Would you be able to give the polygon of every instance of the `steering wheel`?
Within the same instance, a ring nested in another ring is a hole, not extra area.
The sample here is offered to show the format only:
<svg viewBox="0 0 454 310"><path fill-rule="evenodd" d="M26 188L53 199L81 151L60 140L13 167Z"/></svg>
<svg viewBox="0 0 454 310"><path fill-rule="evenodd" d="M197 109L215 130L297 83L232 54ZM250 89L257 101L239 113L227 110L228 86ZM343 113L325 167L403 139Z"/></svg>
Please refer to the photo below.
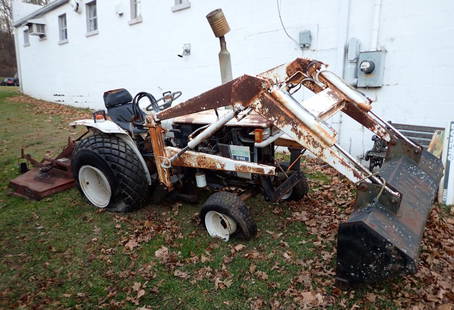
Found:
<svg viewBox="0 0 454 310"><path fill-rule="evenodd" d="M182 92L180 91L172 92L168 91L163 93L163 95L160 99L152 101L150 98L151 103L144 109L147 111L155 111L156 113L161 111L169 107L172 103L174 101L179 98L182 94ZM161 101L165 102L161 106L157 103Z"/></svg>
<svg viewBox="0 0 454 310"><path fill-rule="evenodd" d="M159 110L159 106L157 103L157 101L153 95L149 93L145 92L138 92L133 99L133 105L140 109L139 106L139 102L142 98L146 97L149 99L150 103L146 108L147 111L152 111L148 109L152 106L153 110Z"/></svg>

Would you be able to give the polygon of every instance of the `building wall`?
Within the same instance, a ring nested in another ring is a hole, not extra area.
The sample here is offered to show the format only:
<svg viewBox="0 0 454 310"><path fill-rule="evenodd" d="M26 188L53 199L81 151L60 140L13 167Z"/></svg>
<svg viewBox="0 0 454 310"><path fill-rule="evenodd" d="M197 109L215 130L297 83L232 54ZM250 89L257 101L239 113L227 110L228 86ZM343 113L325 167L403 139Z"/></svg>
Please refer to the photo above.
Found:
<svg viewBox="0 0 454 310"><path fill-rule="evenodd" d="M182 101L219 84L220 76L217 56L219 45L204 16L213 9L222 8L232 29L226 37L231 55L234 77L245 73L255 74L298 57L312 57L331 64L331 70L343 75L345 44L353 36L361 41L362 50L370 50L375 0L281 0L281 16L290 35L297 39L299 30L312 30L313 42L311 50L302 50L283 33L275 0L230 1L226 0L190 0L191 8L172 13L173 1L141 0L143 22L130 25L129 0L98 0L99 35L86 37L86 18L84 4L81 13L74 12L70 4L66 4L43 16L47 27L47 37L44 41L32 36L30 46L23 47L22 26L16 29L17 44L20 54L22 91L33 97L83 107L103 109L102 92L108 89L124 87L133 93L144 90L157 95L167 90L183 90ZM375 110L387 119L400 123L442 126L454 118L454 111L449 89L453 85L454 53L454 19L454 1L439 0L436 5L423 0L382 0L378 47L387 50L385 65L384 86L378 89L361 89L375 100ZM340 144L359 157L371 147L370 135L346 116L333 118L331 125L340 132ZM58 15L67 13L68 31L68 44L58 45ZM184 43L191 43L191 55L183 58L178 57ZM118 15L117 11L124 11L123 17Z"/></svg>

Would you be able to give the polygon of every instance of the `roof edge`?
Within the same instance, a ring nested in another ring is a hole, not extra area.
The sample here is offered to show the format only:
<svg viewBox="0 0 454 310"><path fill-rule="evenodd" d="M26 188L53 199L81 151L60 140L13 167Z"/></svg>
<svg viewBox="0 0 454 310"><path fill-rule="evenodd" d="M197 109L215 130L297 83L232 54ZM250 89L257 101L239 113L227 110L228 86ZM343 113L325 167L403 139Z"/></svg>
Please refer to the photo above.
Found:
<svg viewBox="0 0 454 310"><path fill-rule="evenodd" d="M13 26L17 28L25 23L29 20L47 13L60 6L70 1L71 0L57 0L53 2L52 2L45 6L22 18L17 21L13 23Z"/></svg>

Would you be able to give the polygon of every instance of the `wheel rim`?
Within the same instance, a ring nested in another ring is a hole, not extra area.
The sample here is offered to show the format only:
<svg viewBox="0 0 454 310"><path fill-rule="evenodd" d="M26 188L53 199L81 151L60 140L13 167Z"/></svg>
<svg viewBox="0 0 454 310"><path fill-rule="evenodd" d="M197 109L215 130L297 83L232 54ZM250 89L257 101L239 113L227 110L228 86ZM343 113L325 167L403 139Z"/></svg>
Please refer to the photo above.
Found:
<svg viewBox="0 0 454 310"><path fill-rule="evenodd" d="M224 214L214 211L209 211L205 216L205 225L210 236L215 238L219 238L225 241L228 241L231 234L233 234L237 229L237 225L235 221L230 217Z"/></svg>
<svg viewBox="0 0 454 310"><path fill-rule="evenodd" d="M107 207L110 201L111 195L111 188L109 183L106 177L102 171L92 166L88 165L85 165L80 168L78 175L79 183L82 190L84 194L90 202L94 205L99 208L103 208Z"/></svg>
<svg viewBox="0 0 454 310"><path fill-rule="evenodd" d="M288 193L284 194L281 198L281 200L284 200L282 201L289 199L293 192L293 189L291 189Z"/></svg>

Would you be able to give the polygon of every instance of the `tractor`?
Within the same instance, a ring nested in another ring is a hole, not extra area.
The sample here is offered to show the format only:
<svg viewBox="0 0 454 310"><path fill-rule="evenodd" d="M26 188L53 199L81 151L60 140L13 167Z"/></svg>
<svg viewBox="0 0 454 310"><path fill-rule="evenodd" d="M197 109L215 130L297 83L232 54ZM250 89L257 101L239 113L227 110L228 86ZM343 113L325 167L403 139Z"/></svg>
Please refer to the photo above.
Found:
<svg viewBox="0 0 454 310"><path fill-rule="evenodd" d="M340 225L338 234L336 278L341 283L349 285L374 282L403 273L415 272L420 243L426 222L443 170L440 160L409 139L372 111L372 100L347 84L318 60L298 58L255 76L243 75L188 100L175 104L182 92L166 92L158 99L148 92L141 92L133 97L125 88L104 92L105 111L95 112L92 119L74 121L71 125L88 127L87 135L77 141L71 163L77 186L90 203L97 207L116 212L132 211L143 206L147 199L165 191L181 197L191 198L194 186L209 189L212 193L200 209L200 217L210 235L226 241L236 233L246 239L253 238L258 230L245 201L253 193L261 193L268 202L302 199L308 191L307 180L300 167L300 159L306 151L331 166L357 186L355 210L348 221ZM387 143L385 160L377 172L372 172L337 143L337 132L326 122L337 113L345 113ZM314 95L304 100L297 100L295 94L302 89L310 90ZM285 161L277 160L277 151L287 148L289 153ZM224 190L229 187L241 189L240 194Z"/></svg>

